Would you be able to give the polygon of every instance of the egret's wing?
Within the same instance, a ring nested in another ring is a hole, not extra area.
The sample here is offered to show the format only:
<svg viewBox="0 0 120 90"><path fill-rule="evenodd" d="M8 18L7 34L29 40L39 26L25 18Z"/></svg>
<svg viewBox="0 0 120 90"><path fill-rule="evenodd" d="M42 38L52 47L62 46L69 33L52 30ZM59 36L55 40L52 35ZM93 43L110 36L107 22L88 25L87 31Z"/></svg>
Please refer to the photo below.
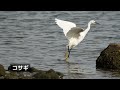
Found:
<svg viewBox="0 0 120 90"><path fill-rule="evenodd" d="M77 26L75 25L77 24L75 24L71 22L62 20L55 18L55 21L58 26L63 29L63 31L66 37L67 32L72 28Z"/></svg>
<svg viewBox="0 0 120 90"><path fill-rule="evenodd" d="M78 39L80 35L80 33L84 31L84 29L79 27L73 27L75 28L71 28L71 29L66 35L66 36L68 39L68 40L72 38L74 38Z"/></svg>

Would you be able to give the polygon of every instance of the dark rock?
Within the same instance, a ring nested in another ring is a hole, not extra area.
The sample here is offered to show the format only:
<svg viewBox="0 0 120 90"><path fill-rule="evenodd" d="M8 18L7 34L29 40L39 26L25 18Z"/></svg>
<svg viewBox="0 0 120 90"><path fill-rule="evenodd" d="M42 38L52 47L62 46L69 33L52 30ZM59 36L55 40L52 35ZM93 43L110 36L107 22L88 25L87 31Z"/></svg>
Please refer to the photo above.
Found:
<svg viewBox="0 0 120 90"><path fill-rule="evenodd" d="M5 71L4 66L0 64L0 76L4 76L5 75Z"/></svg>
<svg viewBox="0 0 120 90"><path fill-rule="evenodd" d="M36 74L32 76L36 79L48 79L48 78L45 72L44 71L43 72L39 72Z"/></svg>
<svg viewBox="0 0 120 90"><path fill-rule="evenodd" d="M62 73L58 72L56 72L58 76L59 74L59 78L62 79L63 79L63 75L64 76Z"/></svg>
<svg viewBox="0 0 120 90"><path fill-rule="evenodd" d="M62 79L63 75L62 73L54 71L55 70L51 69L47 71L39 70L33 67L29 68L29 70L27 71L19 71L21 72L17 71L12 71L12 70L11 66L8 67L8 71L7 69L6 71L2 65L0 65L0 79Z"/></svg>
<svg viewBox="0 0 120 90"><path fill-rule="evenodd" d="M120 69L120 44L116 44L112 43L113 44L109 44L109 46L101 52L100 56L97 58L96 63L96 68L110 69Z"/></svg>
<svg viewBox="0 0 120 90"><path fill-rule="evenodd" d="M6 72L5 79L18 79L18 77L17 72L10 71L11 72L7 73Z"/></svg>
<svg viewBox="0 0 120 90"><path fill-rule="evenodd" d="M12 71L8 71L6 74L4 79L33 79L32 74L29 72L20 72Z"/></svg>
<svg viewBox="0 0 120 90"><path fill-rule="evenodd" d="M30 72L39 72L39 70L33 67L32 67L27 70Z"/></svg>
<svg viewBox="0 0 120 90"><path fill-rule="evenodd" d="M60 79L60 76L52 69L51 69L46 72L46 73L48 77L48 79Z"/></svg>
<svg viewBox="0 0 120 90"><path fill-rule="evenodd" d="M63 75L64 74L61 74L57 72L56 72L52 69L51 69L47 71L41 71L34 75L35 79L62 79Z"/></svg>

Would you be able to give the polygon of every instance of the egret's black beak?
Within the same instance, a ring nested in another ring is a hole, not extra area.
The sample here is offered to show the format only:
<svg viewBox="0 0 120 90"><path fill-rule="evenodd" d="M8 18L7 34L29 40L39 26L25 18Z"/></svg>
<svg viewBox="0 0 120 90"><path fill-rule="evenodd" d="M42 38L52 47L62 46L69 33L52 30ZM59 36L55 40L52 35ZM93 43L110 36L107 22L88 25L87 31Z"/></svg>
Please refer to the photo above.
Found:
<svg viewBox="0 0 120 90"><path fill-rule="evenodd" d="M100 23L96 22L94 23L100 25Z"/></svg>

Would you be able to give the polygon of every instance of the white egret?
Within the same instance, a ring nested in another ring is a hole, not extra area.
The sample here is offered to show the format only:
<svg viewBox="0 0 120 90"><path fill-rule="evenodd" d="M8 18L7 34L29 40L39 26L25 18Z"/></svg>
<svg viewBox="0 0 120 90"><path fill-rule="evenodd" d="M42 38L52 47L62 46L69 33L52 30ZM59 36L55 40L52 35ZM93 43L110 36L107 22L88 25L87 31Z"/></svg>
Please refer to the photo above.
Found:
<svg viewBox="0 0 120 90"><path fill-rule="evenodd" d="M88 23L88 27L85 29L81 28L76 26L76 24L71 22L62 20L55 18L55 21L58 26L63 29L64 34L67 38L69 41L68 45L67 46L68 50L67 48L67 51L65 55L66 57L66 61L68 57L69 57L71 49L79 44L84 38L90 29L91 24L97 24L97 22L96 22L93 20L92 20Z"/></svg>

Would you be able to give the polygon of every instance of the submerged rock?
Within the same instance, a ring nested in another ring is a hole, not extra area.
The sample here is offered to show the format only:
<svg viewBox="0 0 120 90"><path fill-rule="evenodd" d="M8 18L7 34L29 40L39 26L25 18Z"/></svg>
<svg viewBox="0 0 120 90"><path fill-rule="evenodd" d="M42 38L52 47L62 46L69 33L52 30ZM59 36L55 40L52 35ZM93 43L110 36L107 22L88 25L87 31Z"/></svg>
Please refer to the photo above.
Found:
<svg viewBox="0 0 120 90"><path fill-rule="evenodd" d="M120 44L111 43L113 44L109 44L109 46L101 52L100 56L97 58L96 63L96 68L110 69L119 69L120 71Z"/></svg>

